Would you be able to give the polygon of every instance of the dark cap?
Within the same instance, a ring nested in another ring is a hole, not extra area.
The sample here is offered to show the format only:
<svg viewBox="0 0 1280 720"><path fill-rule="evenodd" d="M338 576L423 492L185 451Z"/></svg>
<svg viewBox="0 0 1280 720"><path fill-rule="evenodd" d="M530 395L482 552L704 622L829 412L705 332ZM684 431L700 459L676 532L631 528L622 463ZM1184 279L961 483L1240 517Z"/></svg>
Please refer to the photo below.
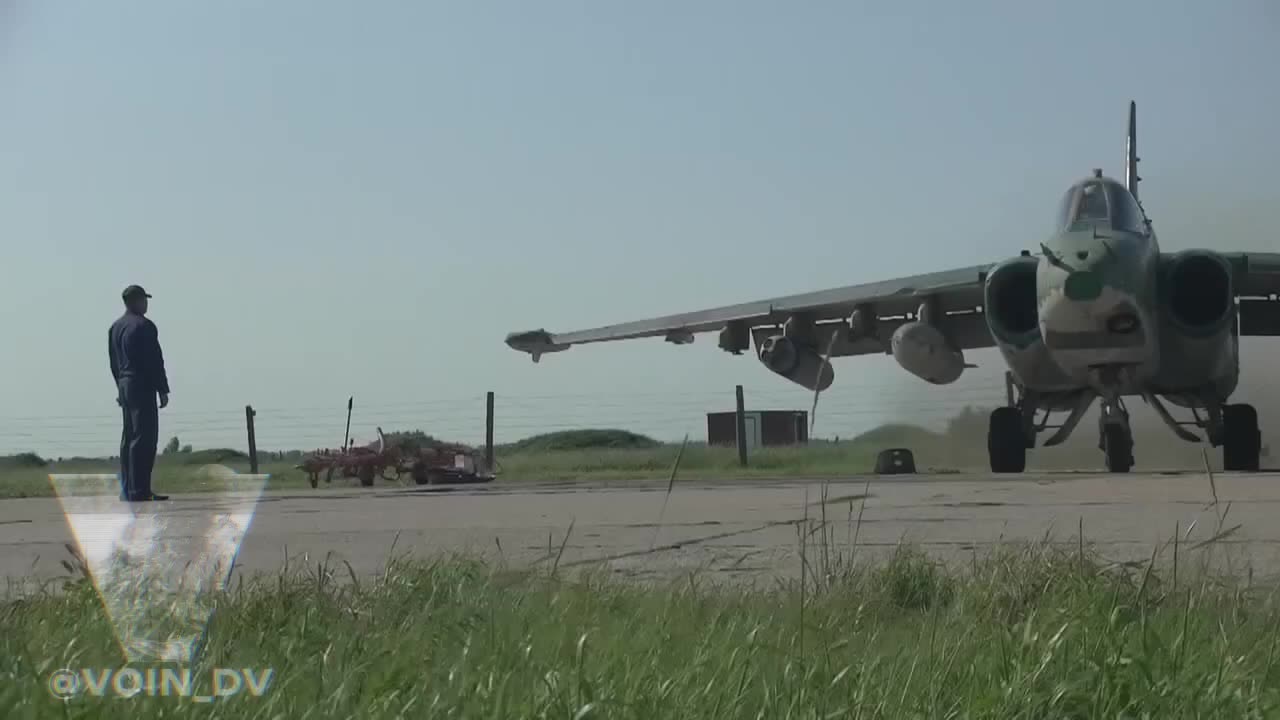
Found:
<svg viewBox="0 0 1280 720"><path fill-rule="evenodd" d="M142 297L151 298L152 296L145 291L141 286L135 285L130 285L122 292L122 297L125 301L137 297Z"/></svg>

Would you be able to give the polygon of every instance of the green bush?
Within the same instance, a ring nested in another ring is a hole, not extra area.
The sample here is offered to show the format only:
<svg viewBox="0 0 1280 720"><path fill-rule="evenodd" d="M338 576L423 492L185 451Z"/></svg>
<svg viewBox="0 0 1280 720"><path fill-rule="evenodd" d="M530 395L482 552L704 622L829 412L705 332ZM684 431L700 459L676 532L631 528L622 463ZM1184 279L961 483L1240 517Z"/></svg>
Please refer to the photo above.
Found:
<svg viewBox="0 0 1280 720"><path fill-rule="evenodd" d="M554 432L533 436L514 443L508 450L519 452L528 452L597 449L646 449L660 447L663 443L643 435L619 429L584 429Z"/></svg>
<svg viewBox="0 0 1280 720"><path fill-rule="evenodd" d="M220 464L230 461L248 461L248 455L244 452L238 450L226 448L219 448L215 449L207 449L179 454L183 464L198 465Z"/></svg>
<svg viewBox="0 0 1280 720"><path fill-rule="evenodd" d="M437 438L422 431L417 429L410 431L397 431L383 434L387 448L396 448L403 451L412 452L422 448L430 447L439 442Z"/></svg>
<svg viewBox="0 0 1280 720"><path fill-rule="evenodd" d="M33 452L23 452L7 456L0 456L0 466L15 468L40 468L48 465L48 460Z"/></svg>

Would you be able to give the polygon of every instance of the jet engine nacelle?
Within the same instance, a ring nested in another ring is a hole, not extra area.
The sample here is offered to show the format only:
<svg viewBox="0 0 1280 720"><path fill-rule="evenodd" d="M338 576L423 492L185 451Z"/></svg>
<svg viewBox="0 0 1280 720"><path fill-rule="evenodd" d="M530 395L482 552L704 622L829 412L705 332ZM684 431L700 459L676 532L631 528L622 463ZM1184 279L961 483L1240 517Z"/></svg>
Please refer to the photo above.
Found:
<svg viewBox="0 0 1280 720"><path fill-rule="evenodd" d="M1178 253L1167 260L1161 269L1161 290L1168 318L1173 321L1180 334L1200 337L1218 335L1234 320L1234 292L1231 266L1224 257L1211 251L1193 250Z"/></svg>
<svg viewBox="0 0 1280 720"><path fill-rule="evenodd" d="M1037 276L1039 260L1031 256L1020 256L1000 263L989 271L984 288L984 316L996 346L1013 376L1021 385L1035 387L1048 392L1059 390L1067 391L1078 387L1078 382L1065 373L1053 359L1041 336L1037 306Z"/></svg>
<svg viewBox="0 0 1280 720"><path fill-rule="evenodd" d="M934 326L917 321L902 324L891 336L891 351L899 365L912 374L932 384L943 385L953 383L959 378L966 366L962 353L950 347L942 333Z"/></svg>
<svg viewBox="0 0 1280 720"><path fill-rule="evenodd" d="M834 378L834 371L829 363L824 363L822 356L813 349L800 344L782 334L766 338L761 344L759 350L759 359L770 370L810 390L821 391L830 386Z"/></svg>
<svg viewBox="0 0 1280 720"><path fill-rule="evenodd" d="M1206 250L1187 250L1169 257L1161 263L1158 295L1161 302L1160 352L1163 360L1157 380L1163 387L1213 389L1213 394L1226 396L1235 389L1238 375L1235 292L1230 262L1220 254Z"/></svg>
<svg viewBox="0 0 1280 720"><path fill-rule="evenodd" d="M984 302L985 318L995 340L1002 345L1025 346L1040 338L1037 295L1037 271L1039 262L1036 258L1025 256L1004 261L989 271L984 288Z"/></svg>

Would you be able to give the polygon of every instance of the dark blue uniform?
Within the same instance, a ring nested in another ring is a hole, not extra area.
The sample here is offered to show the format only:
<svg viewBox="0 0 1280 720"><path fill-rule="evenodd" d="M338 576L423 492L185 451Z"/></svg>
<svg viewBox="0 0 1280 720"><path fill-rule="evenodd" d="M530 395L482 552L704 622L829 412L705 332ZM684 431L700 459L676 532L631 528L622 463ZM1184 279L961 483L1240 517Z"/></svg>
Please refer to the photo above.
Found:
<svg viewBox="0 0 1280 720"><path fill-rule="evenodd" d="M109 351L111 370L117 386L118 402L122 409L123 427L120 454L122 499L135 500L148 498L152 495L151 478L158 446L158 395L170 393L156 326L153 322L142 315L127 312L113 323L109 331Z"/></svg>

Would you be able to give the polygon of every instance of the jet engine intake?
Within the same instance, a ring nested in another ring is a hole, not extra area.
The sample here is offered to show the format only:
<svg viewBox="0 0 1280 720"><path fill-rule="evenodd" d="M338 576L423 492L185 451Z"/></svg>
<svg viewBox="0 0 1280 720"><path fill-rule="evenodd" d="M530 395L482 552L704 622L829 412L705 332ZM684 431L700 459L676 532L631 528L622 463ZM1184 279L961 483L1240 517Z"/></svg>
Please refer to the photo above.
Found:
<svg viewBox="0 0 1280 720"><path fill-rule="evenodd" d="M1171 318L1185 330L1193 333L1212 332L1220 329L1230 319L1234 301L1231 270L1226 260L1215 252L1193 250L1179 253L1169 260L1164 277L1167 307Z"/></svg>
<svg viewBox="0 0 1280 720"><path fill-rule="evenodd" d="M1042 339L1039 322L1037 278L1039 259L1026 255L1004 261L989 271L984 288L984 317L998 349L1010 371L1021 385L1037 387L1047 392L1073 390L1080 384L1064 372L1056 363Z"/></svg>
<svg viewBox="0 0 1280 720"><path fill-rule="evenodd" d="M1177 254L1164 261L1160 270L1158 295L1161 303L1160 355L1165 358L1155 382L1175 404L1179 404L1178 395L1226 397L1233 391L1238 380L1239 357L1234 325L1236 317L1232 268L1223 256L1208 250L1188 250Z"/></svg>
<svg viewBox="0 0 1280 720"><path fill-rule="evenodd" d="M998 341L1026 344L1030 338L1039 333L1039 323L1037 297L1037 277L1038 259L1031 257L1020 257L998 264L988 275L984 290L985 313L990 329Z"/></svg>
<svg viewBox="0 0 1280 720"><path fill-rule="evenodd" d="M932 384L943 385L953 383L959 378L966 366L962 353L950 347L940 330L932 325L917 321L902 324L891 337L891 350L899 365L912 374Z"/></svg>
<svg viewBox="0 0 1280 720"><path fill-rule="evenodd" d="M822 356L815 350L782 335L775 335L764 340L759 349L759 359L769 370L813 391L821 391L827 389L834 380L834 371L829 363L824 363Z"/></svg>

